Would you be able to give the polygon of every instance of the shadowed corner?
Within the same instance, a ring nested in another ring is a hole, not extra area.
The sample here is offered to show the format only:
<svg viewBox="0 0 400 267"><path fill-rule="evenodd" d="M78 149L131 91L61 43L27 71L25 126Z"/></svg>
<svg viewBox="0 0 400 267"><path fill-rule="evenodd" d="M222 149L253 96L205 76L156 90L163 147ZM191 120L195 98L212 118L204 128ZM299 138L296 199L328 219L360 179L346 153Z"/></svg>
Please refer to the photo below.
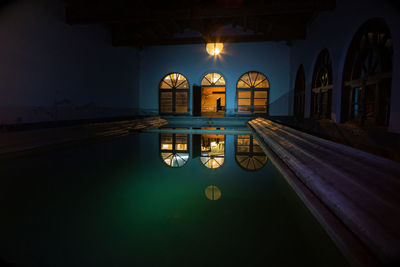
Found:
<svg viewBox="0 0 400 267"><path fill-rule="evenodd" d="M22 267L21 265L17 265L6 261L2 258L0 256L0 266L3 267Z"/></svg>

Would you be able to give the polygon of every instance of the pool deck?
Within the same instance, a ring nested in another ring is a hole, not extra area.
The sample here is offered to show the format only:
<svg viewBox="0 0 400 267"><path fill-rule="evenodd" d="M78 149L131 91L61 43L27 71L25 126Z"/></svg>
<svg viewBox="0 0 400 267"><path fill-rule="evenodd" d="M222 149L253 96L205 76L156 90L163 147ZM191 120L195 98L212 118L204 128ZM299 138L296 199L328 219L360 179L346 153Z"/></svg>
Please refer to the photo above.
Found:
<svg viewBox="0 0 400 267"><path fill-rule="evenodd" d="M328 233L354 266L400 266L400 164L396 162L377 156L340 144L313 136L265 119L260 118L249 121L249 125L265 151L294 189L317 218Z"/></svg>
<svg viewBox="0 0 400 267"><path fill-rule="evenodd" d="M101 141L105 139L127 135L133 132L163 126L169 122L157 116L130 120L103 122L87 123L78 125L62 127L53 127L25 130L0 132L0 159L6 159L11 158L28 153L36 151L40 151L77 144Z"/></svg>

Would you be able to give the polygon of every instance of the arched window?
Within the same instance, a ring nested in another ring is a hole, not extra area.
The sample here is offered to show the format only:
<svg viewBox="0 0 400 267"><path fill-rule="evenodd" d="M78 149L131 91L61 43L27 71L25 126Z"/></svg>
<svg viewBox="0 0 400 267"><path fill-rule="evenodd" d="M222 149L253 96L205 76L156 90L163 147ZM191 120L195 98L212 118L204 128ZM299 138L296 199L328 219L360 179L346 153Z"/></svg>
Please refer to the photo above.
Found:
<svg viewBox="0 0 400 267"><path fill-rule="evenodd" d="M267 157L259 145L257 141L253 136L249 135L237 135L235 141L235 156L236 160L240 167L246 170L254 171L260 169L265 165L267 161Z"/></svg>
<svg viewBox="0 0 400 267"><path fill-rule="evenodd" d="M332 65L329 53L326 49L319 54L314 70L312 81L311 107L311 118L318 119L331 119L332 93Z"/></svg>
<svg viewBox="0 0 400 267"><path fill-rule="evenodd" d="M165 164L171 167L181 167L186 164L189 158L189 148L188 144L189 140L189 135L185 134L160 133L159 137L160 143L160 155L162 159Z"/></svg>
<svg viewBox="0 0 400 267"><path fill-rule="evenodd" d="M207 116L222 115L223 117L225 110L225 81L222 75L215 73L210 73L205 75L201 82L201 113Z"/></svg>
<svg viewBox="0 0 400 267"><path fill-rule="evenodd" d="M189 109L189 84L186 78L182 74L176 73L172 73L165 76L160 83L159 88L159 113L168 115L181 114L187 114Z"/></svg>
<svg viewBox="0 0 400 267"><path fill-rule="evenodd" d="M348 51L345 63L343 75L342 107L341 118L342 122L350 121L367 126L387 126L389 122L390 110L390 101L392 77L392 67L393 47L391 33L383 20L379 19L372 19L363 24L354 37Z"/></svg>
<svg viewBox="0 0 400 267"><path fill-rule="evenodd" d="M269 92L269 82L267 78L262 74L258 72L248 72L240 77L237 83L237 96L236 94L237 102L237 112L242 113L263 113L268 114Z"/></svg>
<svg viewBox="0 0 400 267"><path fill-rule="evenodd" d="M295 116L299 118L304 118L305 95L305 74L303 65L301 65L298 70L296 76L295 86L294 93L294 106L293 110L294 112L294 116Z"/></svg>
<svg viewBox="0 0 400 267"><path fill-rule="evenodd" d="M222 166L224 162L225 152L225 135L201 135L201 155L200 159L203 165L208 168L214 169L218 168Z"/></svg>

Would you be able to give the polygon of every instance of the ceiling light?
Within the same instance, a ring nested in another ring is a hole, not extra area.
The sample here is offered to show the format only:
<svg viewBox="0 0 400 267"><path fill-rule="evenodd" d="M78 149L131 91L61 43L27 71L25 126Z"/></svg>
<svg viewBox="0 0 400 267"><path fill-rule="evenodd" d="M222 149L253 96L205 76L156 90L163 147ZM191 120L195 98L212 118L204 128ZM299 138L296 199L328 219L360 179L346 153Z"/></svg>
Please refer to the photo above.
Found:
<svg viewBox="0 0 400 267"><path fill-rule="evenodd" d="M215 56L221 53L223 49L223 43L207 43L206 46L206 50L209 55Z"/></svg>

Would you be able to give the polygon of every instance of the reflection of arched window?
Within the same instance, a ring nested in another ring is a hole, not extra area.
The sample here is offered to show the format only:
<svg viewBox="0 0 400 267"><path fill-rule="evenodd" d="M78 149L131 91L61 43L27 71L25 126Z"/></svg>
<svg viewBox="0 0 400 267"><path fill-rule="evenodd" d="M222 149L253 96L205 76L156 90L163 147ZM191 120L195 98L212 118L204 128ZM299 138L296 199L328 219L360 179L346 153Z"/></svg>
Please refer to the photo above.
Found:
<svg viewBox="0 0 400 267"><path fill-rule="evenodd" d="M222 114L225 110L225 80L220 74L216 73L210 73L205 75L201 82L201 113L213 112L217 112L222 111Z"/></svg>
<svg viewBox="0 0 400 267"><path fill-rule="evenodd" d="M162 159L164 163L171 167L181 167L186 164L189 158L189 146L188 148L189 136L186 134L180 134L160 133L160 154Z"/></svg>
<svg viewBox="0 0 400 267"><path fill-rule="evenodd" d="M298 117L299 118L303 118L304 116L305 96L305 74L303 65L301 65L298 70L297 72L295 84L294 95L294 116Z"/></svg>
<svg viewBox="0 0 400 267"><path fill-rule="evenodd" d="M235 141L235 157L238 164L244 169L252 171L257 170L261 168L265 165L267 161L267 157L258 143L254 137L250 135L237 135Z"/></svg>
<svg viewBox="0 0 400 267"><path fill-rule="evenodd" d="M240 77L237 83L237 111L240 113L268 113L269 91L269 82L267 78L262 74L258 72L248 72Z"/></svg>
<svg viewBox="0 0 400 267"><path fill-rule="evenodd" d="M393 47L391 33L383 20L379 19L371 19L362 26L355 35L349 48L345 64L343 75L342 108L342 121L352 121L364 125L371 126L376 125L387 126L389 122L390 108L390 101L392 77L392 67Z"/></svg>
<svg viewBox="0 0 400 267"><path fill-rule="evenodd" d="M209 168L214 169L218 168L222 166L224 162L225 152L225 135L201 135L201 155L200 159L203 165Z"/></svg>
<svg viewBox="0 0 400 267"><path fill-rule="evenodd" d="M189 84L186 78L181 74L177 73L173 73L165 76L160 83L159 88L159 110L160 114L184 114L188 113L189 107Z"/></svg>
<svg viewBox="0 0 400 267"><path fill-rule="evenodd" d="M326 49L319 54L314 70L312 81L311 107L311 118L318 119L331 119L332 93L332 65L329 53Z"/></svg>

